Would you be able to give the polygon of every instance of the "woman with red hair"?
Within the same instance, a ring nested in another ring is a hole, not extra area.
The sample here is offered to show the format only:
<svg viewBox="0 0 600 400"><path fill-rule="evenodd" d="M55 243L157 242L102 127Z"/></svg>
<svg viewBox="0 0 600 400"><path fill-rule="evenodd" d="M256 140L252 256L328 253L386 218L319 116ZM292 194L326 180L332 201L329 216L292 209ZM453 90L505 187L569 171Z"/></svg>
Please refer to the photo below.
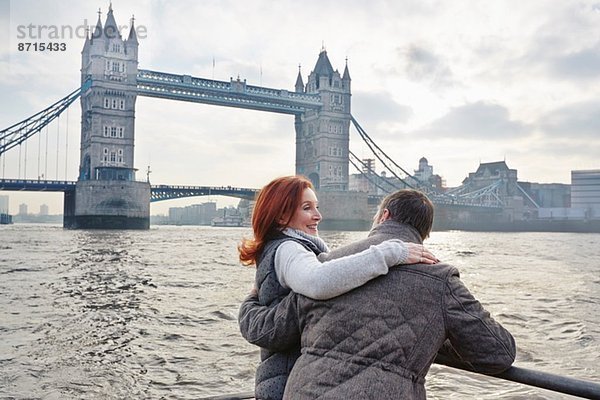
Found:
<svg viewBox="0 0 600 400"><path fill-rule="evenodd" d="M257 269L254 289L261 305L274 306L291 291L319 300L331 299L364 284L373 278L387 273L389 268L399 264L422 263L436 263L436 258L419 244L405 243L399 240L391 240L375 245L360 253L320 263L318 255L330 251L324 241L318 237L318 225L322 218L318 208L318 201L310 180L300 176L288 176L274 179L260 191L256 200L252 217L253 239L243 239L238 247L240 261L245 265L256 265ZM298 347L277 352L261 349L261 362L257 369L255 383L255 399L281 399L289 373L300 353Z"/></svg>

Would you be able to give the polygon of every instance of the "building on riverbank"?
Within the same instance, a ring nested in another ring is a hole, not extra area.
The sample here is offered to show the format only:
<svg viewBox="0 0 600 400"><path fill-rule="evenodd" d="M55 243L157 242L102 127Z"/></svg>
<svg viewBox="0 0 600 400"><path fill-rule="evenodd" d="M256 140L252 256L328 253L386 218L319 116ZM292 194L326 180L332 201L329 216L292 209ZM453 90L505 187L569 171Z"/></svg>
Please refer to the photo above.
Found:
<svg viewBox="0 0 600 400"><path fill-rule="evenodd" d="M11 224L12 222L12 218L9 214L9 196L4 195L0 195L0 224Z"/></svg>
<svg viewBox="0 0 600 400"><path fill-rule="evenodd" d="M571 171L571 208L584 209L586 218L595 219L600 219L600 169L595 170L577 170Z"/></svg>

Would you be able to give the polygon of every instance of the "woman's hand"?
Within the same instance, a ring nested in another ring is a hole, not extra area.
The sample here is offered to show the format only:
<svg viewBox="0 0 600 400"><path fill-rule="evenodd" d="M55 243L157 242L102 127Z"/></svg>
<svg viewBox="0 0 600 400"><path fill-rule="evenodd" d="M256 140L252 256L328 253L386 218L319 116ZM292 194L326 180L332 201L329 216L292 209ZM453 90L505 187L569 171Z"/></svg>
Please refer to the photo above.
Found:
<svg viewBox="0 0 600 400"><path fill-rule="evenodd" d="M256 296L258 296L258 290L255 284L254 284L251 290L250 289L249 295Z"/></svg>
<svg viewBox="0 0 600 400"><path fill-rule="evenodd" d="M420 244L405 242L408 250L408 257L406 263L407 264L423 263L424 264L434 264L439 262L440 260L438 259L422 245Z"/></svg>

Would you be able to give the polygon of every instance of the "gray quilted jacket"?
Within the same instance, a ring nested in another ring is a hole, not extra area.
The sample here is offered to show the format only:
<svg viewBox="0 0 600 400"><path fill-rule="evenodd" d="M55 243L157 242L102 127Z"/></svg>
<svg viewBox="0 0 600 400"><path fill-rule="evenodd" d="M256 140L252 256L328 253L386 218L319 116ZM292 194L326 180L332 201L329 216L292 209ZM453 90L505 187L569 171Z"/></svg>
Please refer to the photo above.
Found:
<svg viewBox="0 0 600 400"><path fill-rule="evenodd" d="M513 336L491 317L460 280L458 270L447 264L426 265L417 264L392 268L387 275L377 278L346 294L327 301L317 301L292 293L285 298L274 308L263 307L252 297L247 297L240 310L246 339L262 347L283 348L297 340L297 330L301 331L302 354L296 363L288 380L284 396L288 399L425 399L425 377L439 350L449 343L454 357L475 371L486 373L499 373L510 367L514 360L516 350ZM387 221L375 228L367 239L330 253L333 258L354 253L387 239L398 238L408 242L421 242L419 235L412 227L391 221Z"/></svg>

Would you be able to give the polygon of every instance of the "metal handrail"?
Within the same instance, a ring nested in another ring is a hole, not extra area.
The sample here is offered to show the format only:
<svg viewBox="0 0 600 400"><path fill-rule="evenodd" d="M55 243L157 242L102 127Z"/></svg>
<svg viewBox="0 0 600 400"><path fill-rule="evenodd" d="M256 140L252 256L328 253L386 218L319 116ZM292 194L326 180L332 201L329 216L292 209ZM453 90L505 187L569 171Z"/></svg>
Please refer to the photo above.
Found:
<svg viewBox="0 0 600 400"><path fill-rule="evenodd" d="M593 382L519 367L513 366L500 374L482 374L490 377L502 379L548 390L582 398L596 400L600 400L600 384ZM201 398L201 400L241 400L254 399L254 392L245 392L240 393ZM438 355L435 361L436 364L442 365L470 372L477 373L456 361L446 356Z"/></svg>
<svg viewBox="0 0 600 400"><path fill-rule="evenodd" d="M529 369L513 366L507 370L499 374L483 374L485 375L506 380L537 387L586 399L600 400L600 384L593 382ZM474 372L458 362L446 356L443 356L438 354L434 363L470 372Z"/></svg>
<svg viewBox="0 0 600 400"><path fill-rule="evenodd" d="M239 393L223 395L218 396L206 397L199 399L200 400L243 400L254 399L254 392L242 392L244 393Z"/></svg>

